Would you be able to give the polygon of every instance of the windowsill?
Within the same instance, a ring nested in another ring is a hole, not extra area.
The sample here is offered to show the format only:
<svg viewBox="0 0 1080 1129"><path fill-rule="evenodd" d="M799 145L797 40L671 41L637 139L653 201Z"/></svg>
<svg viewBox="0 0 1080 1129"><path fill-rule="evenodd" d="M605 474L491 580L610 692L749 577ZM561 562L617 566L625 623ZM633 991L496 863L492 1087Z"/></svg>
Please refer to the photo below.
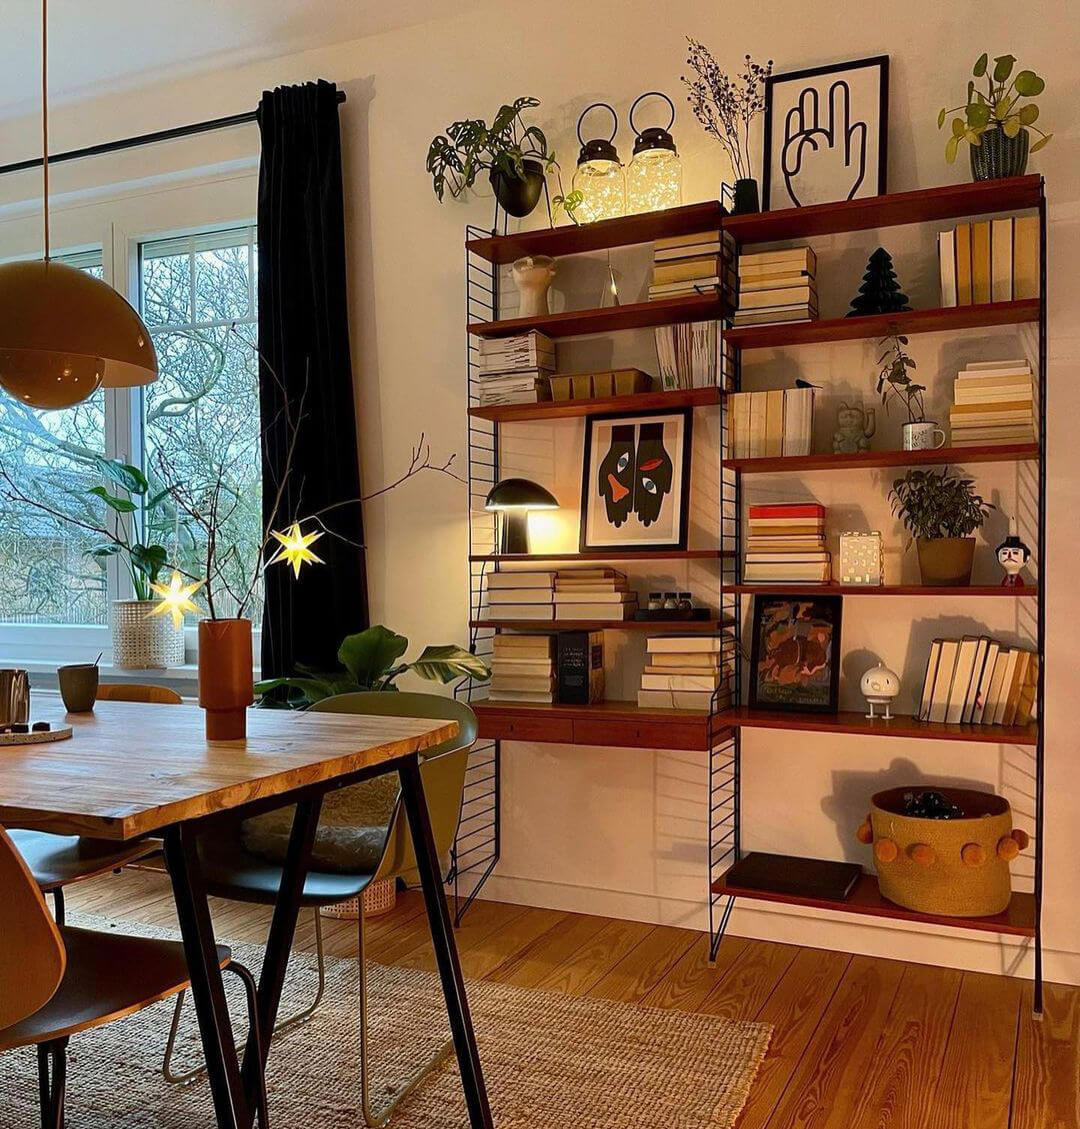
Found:
<svg viewBox="0 0 1080 1129"><path fill-rule="evenodd" d="M186 697L194 696L198 673L197 665L189 663L179 667L169 668L132 669L117 667L102 661L99 665L100 679L103 683L116 682L136 682L170 687ZM0 668L14 668L26 670L30 674L32 690L58 690L57 666L66 665L64 660L57 662L0 657ZM260 679L260 671L256 668L253 672L255 682Z"/></svg>

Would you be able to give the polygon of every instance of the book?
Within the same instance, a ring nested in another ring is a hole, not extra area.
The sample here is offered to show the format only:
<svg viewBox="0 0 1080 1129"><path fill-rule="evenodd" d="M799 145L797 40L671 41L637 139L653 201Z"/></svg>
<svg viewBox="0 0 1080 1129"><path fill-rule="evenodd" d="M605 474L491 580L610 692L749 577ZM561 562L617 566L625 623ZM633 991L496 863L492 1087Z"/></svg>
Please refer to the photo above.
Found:
<svg viewBox="0 0 1080 1129"><path fill-rule="evenodd" d="M939 232L938 239L939 267L940 275L940 298L942 307L955 307L957 303L957 291L955 245L955 231Z"/></svg>
<svg viewBox="0 0 1080 1129"><path fill-rule="evenodd" d="M956 724L961 721L971 685L978 641L976 636L966 636L960 641L946 710L945 723Z"/></svg>
<svg viewBox="0 0 1080 1129"><path fill-rule="evenodd" d="M705 712L710 711L713 695L712 691L666 689L658 690L640 689L637 693L637 703L639 707L648 708L684 709ZM722 708L728 707L725 700L717 704Z"/></svg>
<svg viewBox="0 0 1080 1129"><path fill-rule="evenodd" d="M745 564L743 577L746 582L760 581L814 583L828 583L831 579L831 560L820 565L804 564Z"/></svg>
<svg viewBox="0 0 1080 1129"><path fill-rule="evenodd" d="M604 637L602 631L588 632L587 631L560 632L557 638L556 660L557 678L557 700L564 704L586 705L602 701L604 696Z"/></svg>
<svg viewBox="0 0 1080 1129"><path fill-rule="evenodd" d="M732 396L730 423L731 430L730 443L733 458L751 458L750 429L750 413L752 393L737 393Z"/></svg>
<svg viewBox="0 0 1080 1129"><path fill-rule="evenodd" d="M990 645L993 641L985 636L979 636L977 644L971 678L960 719L961 723L971 723L977 702L979 690Z"/></svg>
<svg viewBox="0 0 1080 1129"><path fill-rule="evenodd" d="M554 678L551 673L535 674L504 673L500 671L493 671L490 684L492 690L536 691L541 693L550 694L554 687Z"/></svg>
<svg viewBox="0 0 1080 1129"><path fill-rule="evenodd" d="M785 311L774 313L764 313L756 315L735 316L734 323L737 327L786 323L795 323L816 320L817 315L808 311Z"/></svg>
<svg viewBox="0 0 1080 1129"><path fill-rule="evenodd" d="M666 669L675 669L685 672L695 673L706 670L716 670L722 662L720 654L713 652L700 652L696 653L676 652L649 652L648 657L648 664L645 669L649 671L661 672Z"/></svg>
<svg viewBox="0 0 1080 1129"><path fill-rule="evenodd" d="M572 581L602 581L614 579L626 579L624 574L612 568L600 567L582 567L580 568L560 569L554 574L557 583Z"/></svg>
<svg viewBox="0 0 1080 1129"><path fill-rule="evenodd" d="M1021 649L1017 654L1017 660L1012 678L1008 690L1002 724L1009 726L1014 725L1022 689L1026 680L1032 653Z"/></svg>
<svg viewBox="0 0 1080 1129"><path fill-rule="evenodd" d="M751 253L740 253L738 261L739 274L746 270L768 266L775 267L781 263L790 268L793 264L797 264L799 269L816 274L816 256L812 248L808 246Z"/></svg>
<svg viewBox="0 0 1080 1129"><path fill-rule="evenodd" d="M728 888L749 890L800 897L808 901L842 903L851 895L863 872L859 864L773 854L754 851L734 863L725 875L725 884Z"/></svg>
<svg viewBox="0 0 1080 1129"><path fill-rule="evenodd" d="M1014 272L1013 277L1013 297L1017 300L1040 297L1040 225L1039 216L1016 217L1014 224L1013 259Z"/></svg>
<svg viewBox="0 0 1080 1129"><path fill-rule="evenodd" d="M500 674L515 675L549 676L554 674L554 664L551 658L539 658L519 659L497 656L492 659L492 671Z"/></svg>
<svg viewBox="0 0 1080 1129"><path fill-rule="evenodd" d="M995 704L995 710L992 723L999 725L1005 724L1005 718L1009 705L1009 697L1013 690L1013 685L1016 674L1017 667L1020 663L1021 650L1014 648L1008 652L998 695ZM1015 713L1016 698L1014 696L1012 704Z"/></svg>
<svg viewBox="0 0 1080 1129"><path fill-rule="evenodd" d="M492 641L494 654L498 658L504 656L516 659L541 658L551 660L553 635L547 634L532 635L522 634L510 634L502 633L494 637Z"/></svg>
<svg viewBox="0 0 1080 1129"><path fill-rule="evenodd" d="M750 393L749 427L748 436L749 442L748 453L750 458L757 458L764 457L766 446L766 426L767 401L761 393Z"/></svg>
<svg viewBox="0 0 1080 1129"><path fill-rule="evenodd" d="M1018 377L1029 376L1033 373L1030 363L1023 359L995 362L987 361L969 365L959 371L957 379L962 381L971 380L995 380L1010 377Z"/></svg>
<svg viewBox="0 0 1080 1129"><path fill-rule="evenodd" d="M554 693L550 691L546 692L526 690L492 689L489 693L489 701L518 702L532 704L550 704L554 702Z"/></svg>
<svg viewBox="0 0 1080 1129"><path fill-rule="evenodd" d="M974 699L970 721L975 724L982 724L997 658L1001 648L999 643L990 638L979 682Z"/></svg>
<svg viewBox="0 0 1080 1129"><path fill-rule="evenodd" d="M955 244L957 295L957 306L972 305L971 252L971 228L969 224L960 224L955 230Z"/></svg>
<svg viewBox="0 0 1080 1129"><path fill-rule="evenodd" d="M714 242L719 243L722 237L720 229L710 229L703 232L672 236L665 236L654 241L654 249L658 251L684 247L700 242Z"/></svg>
<svg viewBox="0 0 1080 1129"><path fill-rule="evenodd" d="M739 310L762 307L808 305L816 305L816 291L813 286L808 284L799 286L757 290L748 292L744 291L740 292L739 303Z"/></svg>
<svg viewBox="0 0 1080 1129"><path fill-rule="evenodd" d="M608 621L619 621L633 617L632 613L636 608L636 600L628 603L607 604L603 603L567 603L556 601L554 607L554 617L556 621L563 620L580 621L585 620Z"/></svg>
<svg viewBox="0 0 1080 1129"><path fill-rule="evenodd" d="M988 303L991 299L991 237L990 220L981 220L971 224L972 288L972 300L974 304Z"/></svg>
<svg viewBox="0 0 1080 1129"><path fill-rule="evenodd" d="M718 653L722 651L726 639L721 636L694 636L665 635L648 637L646 645L647 654L681 654Z"/></svg>
<svg viewBox="0 0 1080 1129"><path fill-rule="evenodd" d="M740 299L743 294L753 294L764 291L784 290L798 288L808 288L816 297L816 280L806 272L797 270L788 272L758 275L740 276L738 284Z"/></svg>
<svg viewBox="0 0 1080 1129"><path fill-rule="evenodd" d="M497 588L488 590L488 604L495 605L542 604L550 605L553 601L553 595L551 590L538 588L512 589L503 589Z"/></svg>
<svg viewBox="0 0 1080 1129"><path fill-rule="evenodd" d="M983 724L993 724L1001 696L1002 687L1009 662L1009 648L1001 646L998 651L993 672L988 687L983 715Z"/></svg>
<svg viewBox="0 0 1080 1129"><path fill-rule="evenodd" d="M654 251L654 262L659 263L686 259L709 255L716 257L721 254L722 246L719 240L701 240L693 243L669 247L656 247Z"/></svg>
<svg viewBox="0 0 1080 1129"><path fill-rule="evenodd" d="M505 588L520 589L529 588L552 589L557 573L545 571L527 571L501 570L487 574L486 581L488 589Z"/></svg>
<svg viewBox="0 0 1080 1129"><path fill-rule="evenodd" d="M716 255L707 255L702 257L683 258L673 262L663 263L654 263L652 274L652 285L714 277L719 281L722 265Z"/></svg>
<svg viewBox="0 0 1080 1129"><path fill-rule="evenodd" d="M939 660L936 671L927 720L933 722L945 722L959 646L959 642L955 640L942 639Z"/></svg>
<svg viewBox="0 0 1080 1129"><path fill-rule="evenodd" d="M711 693L722 677L722 672L718 671L714 675L666 673L662 674L643 674L641 681L641 690L652 690L706 691Z"/></svg>
<svg viewBox="0 0 1080 1129"><path fill-rule="evenodd" d="M748 509L750 520L759 519L764 520L776 518L811 518L824 521L827 512L823 505L816 503L776 503L770 504L751 505Z"/></svg>
<svg viewBox="0 0 1080 1129"><path fill-rule="evenodd" d="M1015 725L1027 725L1033 720L1036 700L1040 659L1039 654L1031 653L1029 659L1019 693L1014 721Z"/></svg>
<svg viewBox="0 0 1080 1129"><path fill-rule="evenodd" d="M916 716L918 720L928 721L932 694L943 640L938 639L931 642L920 700L920 705Z"/></svg>
<svg viewBox="0 0 1080 1129"><path fill-rule="evenodd" d="M1013 220L1009 218L991 220L991 302L1011 301L1013 297L1013 277L1014 273L1013 258Z"/></svg>
<svg viewBox="0 0 1080 1129"><path fill-rule="evenodd" d="M554 618L554 605L549 601L542 604L519 603L490 605L483 610L481 618L488 619L529 620L550 620Z"/></svg>
<svg viewBox="0 0 1080 1129"><path fill-rule="evenodd" d="M670 297L689 293L702 292L717 288L720 284L721 278L714 274L698 276L690 279L674 280L663 282L655 282L650 284L649 291L650 297Z"/></svg>
<svg viewBox="0 0 1080 1129"><path fill-rule="evenodd" d="M584 589L558 589L555 593L555 601L560 604L604 604L617 605L637 602L637 596L635 592L620 590L596 590Z"/></svg>
<svg viewBox="0 0 1080 1129"><path fill-rule="evenodd" d="M790 552L747 552L745 556L746 563L761 564L774 564L791 563L800 564L826 562L831 559L830 553L823 549L815 552L804 552L800 551Z"/></svg>
<svg viewBox="0 0 1080 1129"><path fill-rule="evenodd" d="M814 388L796 388L784 390L784 423L781 455L786 456L805 456L811 453L813 436Z"/></svg>
<svg viewBox="0 0 1080 1129"><path fill-rule="evenodd" d="M784 390L771 390L765 393L766 402L765 423L765 457L781 457L783 448L784 422Z"/></svg>

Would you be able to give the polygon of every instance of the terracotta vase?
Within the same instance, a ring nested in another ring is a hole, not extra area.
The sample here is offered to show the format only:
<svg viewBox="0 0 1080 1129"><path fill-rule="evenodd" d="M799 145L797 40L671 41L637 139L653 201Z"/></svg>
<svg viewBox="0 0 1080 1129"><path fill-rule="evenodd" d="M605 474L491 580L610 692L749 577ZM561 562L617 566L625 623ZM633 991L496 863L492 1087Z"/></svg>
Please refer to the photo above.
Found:
<svg viewBox="0 0 1080 1129"><path fill-rule="evenodd" d="M246 738L246 712L254 700L253 676L252 625L249 619L202 619L198 626L199 657L198 668L199 705L206 711L206 735L208 740L235 740Z"/></svg>

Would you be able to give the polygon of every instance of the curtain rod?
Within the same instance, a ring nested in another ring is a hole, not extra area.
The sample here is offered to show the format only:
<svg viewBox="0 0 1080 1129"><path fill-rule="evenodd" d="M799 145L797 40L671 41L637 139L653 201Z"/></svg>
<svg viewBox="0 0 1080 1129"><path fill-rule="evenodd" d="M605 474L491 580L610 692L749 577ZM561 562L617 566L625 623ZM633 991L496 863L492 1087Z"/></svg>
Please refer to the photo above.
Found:
<svg viewBox="0 0 1080 1129"><path fill-rule="evenodd" d="M250 111L192 124L135 136L111 142L102 143L49 156L49 165L100 155L231 127L256 122L258 111ZM39 168L44 164L42 158L33 158L0 166L0 175ZM337 101L340 105L346 101L345 91L337 90Z"/></svg>

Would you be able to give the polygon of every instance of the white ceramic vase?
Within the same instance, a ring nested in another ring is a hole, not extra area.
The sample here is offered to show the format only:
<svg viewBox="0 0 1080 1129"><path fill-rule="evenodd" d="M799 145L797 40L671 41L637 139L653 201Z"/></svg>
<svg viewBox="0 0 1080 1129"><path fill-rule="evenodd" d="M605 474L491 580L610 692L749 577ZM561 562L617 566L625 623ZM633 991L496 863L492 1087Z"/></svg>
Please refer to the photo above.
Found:
<svg viewBox="0 0 1080 1129"><path fill-rule="evenodd" d="M546 315L550 312L548 304L548 292L555 273L555 261L552 257L544 255L522 257L513 263L511 272L520 297L518 317L533 317Z"/></svg>

